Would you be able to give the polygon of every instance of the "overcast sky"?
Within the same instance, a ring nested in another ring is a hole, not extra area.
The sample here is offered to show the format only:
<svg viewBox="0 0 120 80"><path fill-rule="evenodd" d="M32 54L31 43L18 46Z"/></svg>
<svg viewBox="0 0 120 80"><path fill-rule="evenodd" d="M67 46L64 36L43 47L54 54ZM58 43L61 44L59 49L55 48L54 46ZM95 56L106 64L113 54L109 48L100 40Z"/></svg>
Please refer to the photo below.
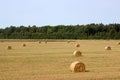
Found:
<svg viewBox="0 0 120 80"><path fill-rule="evenodd" d="M107 24L112 23L119 23L120 21L120 0L0 0L0 28L8 27L12 25L16 26L25 25L23 26L34 25L40 26L49 25L69 25L80 24L99 23Z"/></svg>

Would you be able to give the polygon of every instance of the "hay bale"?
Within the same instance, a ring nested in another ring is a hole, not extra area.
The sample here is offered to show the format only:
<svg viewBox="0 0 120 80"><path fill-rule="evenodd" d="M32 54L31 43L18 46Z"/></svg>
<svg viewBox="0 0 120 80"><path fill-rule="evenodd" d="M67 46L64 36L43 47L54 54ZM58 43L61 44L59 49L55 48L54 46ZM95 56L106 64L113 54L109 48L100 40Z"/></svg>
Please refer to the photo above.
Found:
<svg viewBox="0 0 120 80"><path fill-rule="evenodd" d="M7 46L7 50L11 50L12 48L12 46Z"/></svg>
<svg viewBox="0 0 120 80"><path fill-rule="evenodd" d="M106 46L105 49L106 50L111 50L111 47L110 46Z"/></svg>
<svg viewBox="0 0 120 80"><path fill-rule="evenodd" d="M72 41L67 41L67 43L70 43Z"/></svg>
<svg viewBox="0 0 120 80"><path fill-rule="evenodd" d="M26 44L22 44L23 47L26 47Z"/></svg>
<svg viewBox="0 0 120 80"><path fill-rule="evenodd" d="M47 44L47 41L45 41L45 44Z"/></svg>
<svg viewBox="0 0 120 80"><path fill-rule="evenodd" d="M41 41L38 41L39 44L41 44Z"/></svg>
<svg viewBox="0 0 120 80"><path fill-rule="evenodd" d="M75 44L75 47L80 47L80 44Z"/></svg>
<svg viewBox="0 0 120 80"><path fill-rule="evenodd" d="M73 52L73 55L77 57L81 56L83 54L79 51L77 50Z"/></svg>
<svg viewBox="0 0 120 80"><path fill-rule="evenodd" d="M120 45L120 42L117 42L117 45Z"/></svg>
<svg viewBox="0 0 120 80"><path fill-rule="evenodd" d="M85 64L81 62L77 61L73 62L70 66L70 70L73 72L85 72Z"/></svg>
<svg viewBox="0 0 120 80"><path fill-rule="evenodd" d="M3 43L5 41L2 40L1 42Z"/></svg>

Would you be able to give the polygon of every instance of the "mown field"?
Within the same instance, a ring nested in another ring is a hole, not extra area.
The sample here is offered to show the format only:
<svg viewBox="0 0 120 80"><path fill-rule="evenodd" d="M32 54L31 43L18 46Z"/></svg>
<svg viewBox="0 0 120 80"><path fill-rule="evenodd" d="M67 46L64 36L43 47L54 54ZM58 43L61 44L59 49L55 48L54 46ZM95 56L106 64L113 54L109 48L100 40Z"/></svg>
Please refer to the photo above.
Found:
<svg viewBox="0 0 120 80"><path fill-rule="evenodd" d="M72 40L72 42L68 43L64 40L65 41L48 41L47 44L45 42L41 41L40 45L38 41L9 41L5 40L7 41L1 41L0 44L0 80L120 80L120 45L117 45L117 42L120 42L120 40ZM70 64L75 61L80 61L84 63L86 67L86 72L75 73L70 71ZM82 56L81 57L77 57L73 56L73 52L76 50L80 50L82 52ZM110 45L112 49L113 50L107 50L103 49L108 45ZM80 47L78 48L75 47L76 42L80 44ZM7 50L7 46L12 46L12 48L11 50ZM25 43L27 45L24 47L21 45Z"/></svg>

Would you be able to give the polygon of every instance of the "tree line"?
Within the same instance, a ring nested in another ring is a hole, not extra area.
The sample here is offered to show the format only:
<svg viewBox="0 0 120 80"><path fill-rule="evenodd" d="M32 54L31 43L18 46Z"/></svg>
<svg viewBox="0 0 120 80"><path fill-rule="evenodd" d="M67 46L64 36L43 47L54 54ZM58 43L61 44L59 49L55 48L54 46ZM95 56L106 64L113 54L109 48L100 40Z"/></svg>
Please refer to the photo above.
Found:
<svg viewBox="0 0 120 80"><path fill-rule="evenodd" d="M49 26L50 25L46 26L42 26L40 27L35 25L31 26L13 26L7 27L4 29L1 28L0 31L0 39L120 39L120 24L111 24L105 25L101 23L102 24L96 24L92 23L94 24L80 25L65 25Z"/></svg>

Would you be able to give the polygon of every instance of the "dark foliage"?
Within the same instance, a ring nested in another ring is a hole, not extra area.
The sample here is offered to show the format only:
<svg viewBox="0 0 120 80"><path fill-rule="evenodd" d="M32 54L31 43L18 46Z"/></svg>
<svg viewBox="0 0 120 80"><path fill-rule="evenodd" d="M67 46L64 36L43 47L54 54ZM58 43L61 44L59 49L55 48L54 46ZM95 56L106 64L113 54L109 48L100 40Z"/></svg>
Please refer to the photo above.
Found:
<svg viewBox="0 0 120 80"><path fill-rule="evenodd" d="M120 39L120 24L111 24L107 25L99 24L89 24L87 25L69 25L65 26L67 25L50 26L46 26L38 27L34 25L35 26L27 26L29 27L23 26L18 26L20 27L12 26L8 27L4 29L0 29L0 38L3 39Z"/></svg>

